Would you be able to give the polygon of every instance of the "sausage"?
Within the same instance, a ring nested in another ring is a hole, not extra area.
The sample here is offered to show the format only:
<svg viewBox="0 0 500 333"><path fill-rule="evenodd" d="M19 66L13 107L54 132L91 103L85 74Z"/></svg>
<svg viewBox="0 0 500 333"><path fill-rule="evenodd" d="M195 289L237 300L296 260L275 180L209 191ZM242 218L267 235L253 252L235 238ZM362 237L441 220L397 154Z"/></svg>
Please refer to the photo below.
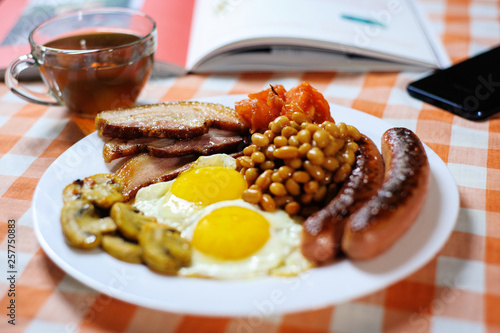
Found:
<svg viewBox="0 0 500 333"><path fill-rule="evenodd" d="M382 184L384 176L384 168L382 156L373 141L364 135L362 135L361 139L357 141L359 147L357 154L355 164L352 173L340 189L337 195L325 207L306 219L303 225L301 248L303 255L311 261L317 264L324 264L333 259L339 252L341 239L343 232L344 226L350 215L356 211L375 194Z"/></svg>
<svg viewBox="0 0 500 333"><path fill-rule="evenodd" d="M385 132L382 138L382 154L385 164L385 174L382 186L373 198L372 198L350 217L345 226L341 246L345 254L352 259L369 259L375 257L389 248L405 233L417 218L424 203L428 189L430 170L429 164L425 150L419 138L411 131L405 128L392 128Z"/></svg>

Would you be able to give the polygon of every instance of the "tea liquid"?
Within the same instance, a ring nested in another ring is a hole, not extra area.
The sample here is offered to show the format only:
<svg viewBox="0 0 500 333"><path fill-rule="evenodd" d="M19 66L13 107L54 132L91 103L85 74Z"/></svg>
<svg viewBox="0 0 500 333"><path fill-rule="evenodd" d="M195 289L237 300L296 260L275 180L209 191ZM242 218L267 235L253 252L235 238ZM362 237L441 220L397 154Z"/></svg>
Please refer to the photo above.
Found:
<svg viewBox="0 0 500 333"><path fill-rule="evenodd" d="M139 94L149 77L153 63L153 53L148 54L148 45L144 42L128 46L124 46L139 40L138 36L121 33L91 33L66 37L49 42L45 46L58 49L69 50L100 50L92 52L75 54L61 53L46 59L40 64L40 68L47 78L47 84L56 92L68 108L79 113L83 116L93 117L100 111L133 106Z"/></svg>
<svg viewBox="0 0 500 333"><path fill-rule="evenodd" d="M136 41L140 38L134 35L122 33L93 33L89 34L77 35L59 39L46 43L45 46L53 48L69 50L84 50L105 49L125 45Z"/></svg>

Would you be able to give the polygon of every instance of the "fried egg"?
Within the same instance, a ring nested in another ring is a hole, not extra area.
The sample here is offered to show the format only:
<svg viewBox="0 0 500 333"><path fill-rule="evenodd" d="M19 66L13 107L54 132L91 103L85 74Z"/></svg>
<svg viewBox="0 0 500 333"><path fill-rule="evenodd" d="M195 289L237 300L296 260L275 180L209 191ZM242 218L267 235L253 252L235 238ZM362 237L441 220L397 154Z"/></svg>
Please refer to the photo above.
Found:
<svg viewBox="0 0 500 333"><path fill-rule="evenodd" d="M295 275L310 267L310 263L300 254L300 242L302 226L289 217L284 211L266 212L261 211L257 206L240 199L216 203L205 208L193 223L182 232L181 236L191 241L193 252L191 266L180 270L179 275L186 276L205 277L223 279L237 279L271 275Z"/></svg>
<svg viewBox="0 0 500 333"><path fill-rule="evenodd" d="M187 220L196 215L205 207L217 202L241 198L242 193L247 187L247 183L241 174L236 171L236 160L230 156L223 154L199 157L188 170L180 174L175 180L154 184L142 189L137 193L134 205L146 215L156 217L159 222L166 224L181 231L187 226Z"/></svg>
<svg viewBox="0 0 500 333"><path fill-rule="evenodd" d="M225 154L216 154L198 159L189 169L178 176L176 180L152 185L142 189L137 193L134 205L146 215L153 216L160 222L168 225L180 231L182 237L191 242L192 248L192 264L180 270L178 275L193 277L204 277L222 279L237 279L271 275L295 275L313 266L301 255L300 242L302 227L299 221L292 219L285 211L264 212L256 205L245 202L240 198L247 185L246 181L236 169L235 159Z"/></svg>

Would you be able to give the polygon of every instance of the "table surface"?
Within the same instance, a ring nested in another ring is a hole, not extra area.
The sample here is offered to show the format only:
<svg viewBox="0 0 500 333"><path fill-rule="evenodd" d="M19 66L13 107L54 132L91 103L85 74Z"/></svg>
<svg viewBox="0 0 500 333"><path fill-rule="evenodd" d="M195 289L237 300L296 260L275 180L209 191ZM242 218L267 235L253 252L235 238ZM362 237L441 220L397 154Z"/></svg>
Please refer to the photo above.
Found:
<svg viewBox="0 0 500 333"><path fill-rule="evenodd" d="M80 120L62 107L48 107L27 103L13 95L4 84L0 83L0 259L3 274L0 278L0 331L5 332L447 332L500 332L500 117L482 122L471 122L415 100L406 93L406 85L423 73L249 73L234 75L192 75L151 80L139 98L142 103L191 99L232 94L246 94L266 88L270 82L290 88L306 80L322 92L329 102L353 108L381 118L395 126L404 126L413 130L448 166L458 186L460 197L460 210L456 225L448 241L434 258L411 276L382 290L353 301L304 312L271 316L248 325L250 318L208 317L162 312L125 303L89 289L61 271L44 253L35 237L31 209L33 194L41 176L57 157L93 130L93 122ZM500 41L500 3L494 1L442 0L421 0L421 4L454 63L495 45ZM10 303L7 262L8 221L16 221L16 326L8 324L7 307Z"/></svg>

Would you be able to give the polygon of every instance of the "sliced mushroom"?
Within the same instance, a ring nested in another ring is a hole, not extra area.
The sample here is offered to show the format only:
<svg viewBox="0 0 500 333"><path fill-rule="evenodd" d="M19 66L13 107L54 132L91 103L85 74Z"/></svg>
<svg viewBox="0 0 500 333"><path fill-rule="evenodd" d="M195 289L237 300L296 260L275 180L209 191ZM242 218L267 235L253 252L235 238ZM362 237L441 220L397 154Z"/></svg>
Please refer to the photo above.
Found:
<svg viewBox="0 0 500 333"><path fill-rule="evenodd" d="M94 203L99 207L109 209L115 202L119 202L125 200L122 194L123 184L115 180L115 176L112 174L98 174L84 179L82 189L82 198L90 201Z"/></svg>
<svg viewBox="0 0 500 333"><path fill-rule="evenodd" d="M81 189L83 184L83 180L77 179L79 180L76 180L72 183L66 186L63 191L63 199L64 203L65 203L72 200L76 200L81 198Z"/></svg>
<svg viewBox="0 0 500 333"><path fill-rule="evenodd" d="M87 177L82 180L77 180L67 186L63 191L63 198L64 202L80 199L89 201L97 206L108 210L115 202L119 202L125 200L122 194L123 184L117 181L113 174L97 174L92 176Z"/></svg>
<svg viewBox="0 0 500 333"><path fill-rule="evenodd" d="M61 224L63 233L68 243L73 246L84 249L89 249L97 247L100 243L103 232L110 232L116 230L116 225L112 219L108 217L102 218L98 215L93 204L84 200L79 199L77 200L72 200L65 203L61 212Z"/></svg>
<svg viewBox="0 0 500 333"><path fill-rule="evenodd" d="M108 253L112 256L118 259L126 262L135 263L142 263L142 250L141 246L135 243L129 242L125 240L119 236L113 235L103 235L101 243L101 247Z"/></svg>
<svg viewBox="0 0 500 333"><path fill-rule="evenodd" d="M138 240L143 250L143 260L152 270L166 274L176 274L178 270L191 264L191 246L189 242L181 237L179 232L165 225L156 223L148 223L143 226L139 234Z"/></svg>
<svg viewBox="0 0 500 333"><path fill-rule="evenodd" d="M143 215L138 209L131 205L126 203L118 202L112 206L110 213L111 218L114 220L119 230L123 235L125 237L132 240L137 240L140 231L142 226L147 223L152 223L156 222L156 218Z"/></svg>
<svg viewBox="0 0 500 333"><path fill-rule="evenodd" d="M117 226L113 219L109 217L102 217L104 218L92 219L81 219L79 222L81 228L85 231L94 234L102 233L101 234L113 232L117 230Z"/></svg>

